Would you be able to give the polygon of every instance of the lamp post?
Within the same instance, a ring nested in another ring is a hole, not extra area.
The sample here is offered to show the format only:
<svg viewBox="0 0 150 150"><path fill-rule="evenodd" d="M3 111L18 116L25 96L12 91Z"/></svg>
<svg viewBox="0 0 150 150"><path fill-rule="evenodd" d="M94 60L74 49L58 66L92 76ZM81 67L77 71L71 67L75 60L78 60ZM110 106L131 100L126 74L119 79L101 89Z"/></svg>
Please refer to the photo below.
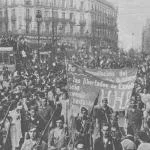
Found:
<svg viewBox="0 0 150 150"><path fill-rule="evenodd" d="M39 49L40 35L40 25L42 21L42 14L40 10L38 10L36 16L37 25L37 29L38 41L38 58L39 56Z"/></svg>

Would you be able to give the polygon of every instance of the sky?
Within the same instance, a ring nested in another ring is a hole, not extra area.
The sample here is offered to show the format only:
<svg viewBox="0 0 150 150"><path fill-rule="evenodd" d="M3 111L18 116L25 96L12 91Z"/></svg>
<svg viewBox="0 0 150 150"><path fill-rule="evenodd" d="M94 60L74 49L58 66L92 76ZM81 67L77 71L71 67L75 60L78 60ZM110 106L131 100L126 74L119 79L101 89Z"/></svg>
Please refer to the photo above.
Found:
<svg viewBox="0 0 150 150"><path fill-rule="evenodd" d="M147 19L150 18L150 0L107 0L118 6L118 20L119 38L119 46L122 47L127 50L130 48L141 48L142 35L142 31Z"/></svg>

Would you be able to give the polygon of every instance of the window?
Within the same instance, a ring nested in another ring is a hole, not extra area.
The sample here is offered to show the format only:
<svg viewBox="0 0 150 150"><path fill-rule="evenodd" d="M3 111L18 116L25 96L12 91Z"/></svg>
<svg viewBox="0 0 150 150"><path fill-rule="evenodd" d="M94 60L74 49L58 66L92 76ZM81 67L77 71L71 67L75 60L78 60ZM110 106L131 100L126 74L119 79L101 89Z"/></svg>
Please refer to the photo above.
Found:
<svg viewBox="0 0 150 150"><path fill-rule="evenodd" d="M70 25L70 34L73 34L73 27L74 26Z"/></svg>
<svg viewBox="0 0 150 150"><path fill-rule="evenodd" d="M73 0L70 0L70 7L73 7Z"/></svg>
<svg viewBox="0 0 150 150"><path fill-rule="evenodd" d="M0 55L0 63L3 63L3 56L1 52Z"/></svg>
<svg viewBox="0 0 150 150"><path fill-rule="evenodd" d="M26 11L26 16L29 17L30 13L30 9L27 8Z"/></svg>
<svg viewBox="0 0 150 150"><path fill-rule="evenodd" d="M12 0L12 5L15 5L16 3L16 1L14 0Z"/></svg>
<svg viewBox="0 0 150 150"><path fill-rule="evenodd" d="M45 3L47 7L49 5L49 1L47 0L46 0L46 3Z"/></svg>
<svg viewBox="0 0 150 150"><path fill-rule="evenodd" d="M62 0L62 7L65 8L65 0Z"/></svg>
<svg viewBox="0 0 150 150"><path fill-rule="evenodd" d="M56 6L56 0L53 1L53 6Z"/></svg>
<svg viewBox="0 0 150 150"><path fill-rule="evenodd" d="M22 18L23 17L19 16L19 28L23 27L22 26Z"/></svg>
<svg viewBox="0 0 150 150"><path fill-rule="evenodd" d="M70 20L74 19L73 18L73 13L70 13Z"/></svg>
<svg viewBox="0 0 150 150"><path fill-rule="evenodd" d="M12 9L12 16L15 16L15 9Z"/></svg>
<svg viewBox="0 0 150 150"><path fill-rule="evenodd" d="M83 10L83 6L84 6L83 0L80 5L80 9Z"/></svg>
<svg viewBox="0 0 150 150"><path fill-rule="evenodd" d="M84 14L80 14L80 20L84 20Z"/></svg>
<svg viewBox="0 0 150 150"><path fill-rule="evenodd" d="M62 18L66 19L65 18L65 12L62 12Z"/></svg>
<svg viewBox="0 0 150 150"><path fill-rule="evenodd" d="M80 26L80 34L84 34L84 27L82 26Z"/></svg>
<svg viewBox="0 0 150 150"><path fill-rule="evenodd" d="M14 64L14 59L13 55L10 55L10 64Z"/></svg>
<svg viewBox="0 0 150 150"><path fill-rule="evenodd" d="M7 53L4 53L3 57L4 59L4 63L9 64L9 58Z"/></svg>
<svg viewBox="0 0 150 150"><path fill-rule="evenodd" d="M57 11L53 11L53 16L54 18L58 18L58 12Z"/></svg>
<svg viewBox="0 0 150 150"><path fill-rule="evenodd" d="M45 17L49 17L49 11L46 10L45 13Z"/></svg>
<svg viewBox="0 0 150 150"><path fill-rule="evenodd" d="M46 33L49 33L49 24L47 23L44 25L46 26L45 29L46 29Z"/></svg>
<svg viewBox="0 0 150 150"><path fill-rule="evenodd" d="M39 5L40 4L40 0L36 0L36 4Z"/></svg>

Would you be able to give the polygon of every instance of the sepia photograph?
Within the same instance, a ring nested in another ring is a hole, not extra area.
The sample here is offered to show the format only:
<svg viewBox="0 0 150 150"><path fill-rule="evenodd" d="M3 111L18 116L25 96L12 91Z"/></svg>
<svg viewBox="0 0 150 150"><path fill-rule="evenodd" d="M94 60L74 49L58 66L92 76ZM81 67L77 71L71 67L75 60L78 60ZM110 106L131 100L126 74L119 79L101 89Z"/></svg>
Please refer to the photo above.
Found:
<svg viewBox="0 0 150 150"><path fill-rule="evenodd" d="M0 150L150 150L150 0L0 0Z"/></svg>

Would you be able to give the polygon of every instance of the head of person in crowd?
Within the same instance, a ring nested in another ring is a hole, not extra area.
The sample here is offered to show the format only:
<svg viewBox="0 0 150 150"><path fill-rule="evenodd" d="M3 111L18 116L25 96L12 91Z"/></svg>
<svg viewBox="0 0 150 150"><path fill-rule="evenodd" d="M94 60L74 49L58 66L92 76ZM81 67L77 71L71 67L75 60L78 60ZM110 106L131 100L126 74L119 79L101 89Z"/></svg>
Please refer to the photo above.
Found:
<svg viewBox="0 0 150 150"><path fill-rule="evenodd" d="M102 127L102 132L101 130L102 134L102 135L104 138L108 138L110 134L110 129L108 124L103 124Z"/></svg>
<svg viewBox="0 0 150 150"><path fill-rule="evenodd" d="M111 129L111 137L114 139L120 140L121 139L121 135L117 127L116 126L112 126Z"/></svg>
<svg viewBox="0 0 150 150"><path fill-rule="evenodd" d="M127 129L127 135L134 137L134 132L132 127L130 126L128 126Z"/></svg>
<svg viewBox="0 0 150 150"><path fill-rule="evenodd" d="M3 119L3 107L4 106L0 105L0 120Z"/></svg>
<svg viewBox="0 0 150 150"><path fill-rule="evenodd" d="M47 105L47 99L44 97L43 97L40 99L42 107L46 107Z"/></svg>
<svg viewBox="0 0 150 150"><path fill-rule="evenodd" d="M38 136L38 133L37 126L32 126L29 130L28 134L29 132L29 138L33 140L36 140Z"/></svg>
<svg viewBox="0 0 150 150"><path fill-rule="evenodd" d="M119 112L118 111L114 111L111 116L111 124L114 126L118 127L118 122Z"/></svg>
<svg viewBox="0 0 150 150"><path fill-rule="evenodd" d="M137 134L137 137L140 143L149 143L150 141L150 139L146 133L147 132L141 131L140 130Z"/></svg>
<svg viewBox="0 0 150 150"><path fill-rule="evenodd" d="M130 102L130 107L133 108L137 108L137 104L134 97L131 97Z"/></svg>
<svg viewBox="0 0 150 150"><path fill-rule="evenodd" d="M56 89L56 94L59 95L61 94L61 91L60 87L57 86Z"/></svg>
<svg viewBox="0 0 150 150"><path fill-rule="evenodd" d="M80 143L78 144L77 145L77 150L85 150L86 149L84 144Z"/></svg>
<svg viewBox="0 0 150 150"><path fill-rule="evenodd" d="M138 101L141 101L141 96L138 94L136 97L137 102Z"/></svg>
<svg viewBox="0 0 150 150"><path fill-rule="evenodd" d="M34 118L36 114L37 108L37 106L30 106L29 112L32 118L33 117Z"/></svg>
<svg viewBox="0 0 150 150"><path fill-rule="evenodd" d="M84 119L86 119L88 114L88 112L87 108L83 107L81 109L81 117Z"/></svg>
<svg viewBox="0 0 150 150"><path fill-rule="evenodd" d="M102 101L102 107L105 108L108 106L108 99L106 98L105 97Z"/></svg>
<svg viewBox="0 0 150 150"><path fill-rule="evenodd" d="M64 118L61 116L56 120L56 124L57 128L62 129L63 127L64 122Z"/></svg>

